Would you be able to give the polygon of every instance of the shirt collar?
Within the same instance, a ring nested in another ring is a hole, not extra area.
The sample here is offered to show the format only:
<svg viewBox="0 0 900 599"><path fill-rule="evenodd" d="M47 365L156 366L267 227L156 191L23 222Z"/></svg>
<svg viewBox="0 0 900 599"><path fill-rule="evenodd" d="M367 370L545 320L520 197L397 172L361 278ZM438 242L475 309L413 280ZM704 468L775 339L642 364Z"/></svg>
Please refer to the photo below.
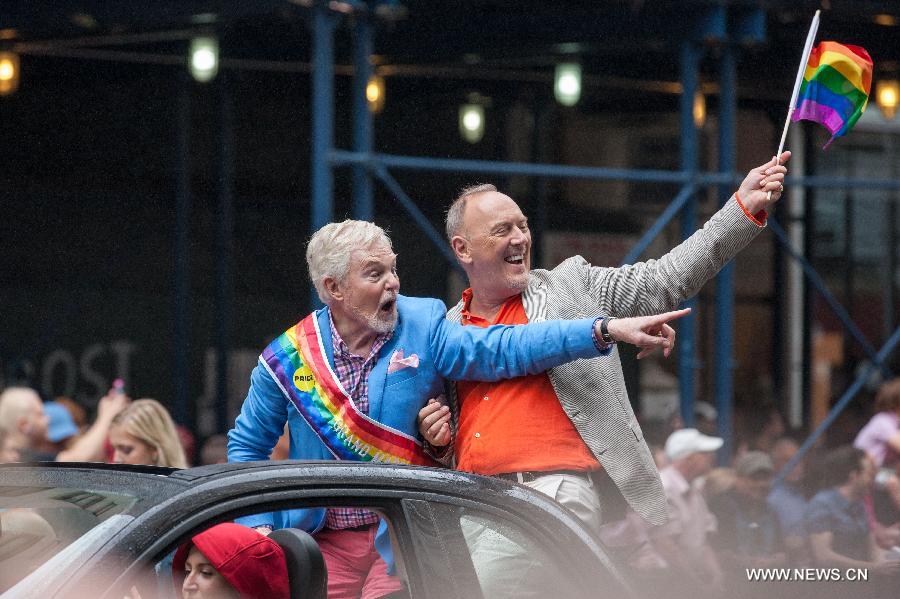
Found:
<svg viewBox="0 0 900 599"><path fill-rule="evenodd" d="M341 337L336 327L330 309L328 312L332 341L332 346L336 355L340 355L346 357L353 357L362 358L352 353L347 345ZM393 330L387 333L377 335L370 351L370 356L378 351L386 342L392 338Z"/></svg>
<svg viewBox="0 0 900 599"><path fill-rule="evenodd" d="M464 314L468 314L470 306L471 301L473 296L473 292L471 286L462 292L462 299L463 305L462 309Z"/></svg>

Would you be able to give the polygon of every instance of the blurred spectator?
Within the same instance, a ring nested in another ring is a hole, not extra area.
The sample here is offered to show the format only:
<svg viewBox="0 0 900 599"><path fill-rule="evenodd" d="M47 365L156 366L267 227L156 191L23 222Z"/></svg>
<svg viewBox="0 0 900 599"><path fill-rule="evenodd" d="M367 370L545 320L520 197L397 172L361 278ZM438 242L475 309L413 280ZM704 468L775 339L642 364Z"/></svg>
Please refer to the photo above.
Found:
<svg viewBox="0 0 900 599"><path fill-rule="evenodd" d="M708 505L717 497L733 488L736 477L734 469L730 468L719 467L711 470L706 476L701 479L704 498Z"/></svg>
<svg viewBox="0 0 900 599"><path fill-rule="evenodd" d="M201 446L200 455L200 465L220 464L227 463L227 436L223 434L209 436Z"/></svg>
<svg viewBox="0 0 900 599"><path fill-rule="evenodd" d="M6 463L19 462L21 459L19 447L12 435L0 427L0 463Z"/></svg>
<svg viewBox="0 0 900 599"><path fill-rule="evenodd" d="M42 402L38 394L32 389L25 387L9 387L0 394L0 426L10 437L10 442L19 448L20 457L22 461L52 461L56 456L41 449L47 442L48 419L44 411Z"/></svg>
<svg viewBox="0 0 900 599"><path fill-rule="evenodd" d="M70 412L61 404L54 401L43 403L44 412L48 420L46 439L45 443L42 449L49 453L57 454L64 449L68 442L80 432L72 417Z"/></svg>
<svg viewBox="0 0 900 599"><path fill-rule="evenodd" d="M717 421L718 411L710 402L704 401L696 401L693 407L695 423L695 427L704 434L713 435L717 429Z"/></svg>
<svg viewBox="0 0 900 599"><path fill-rule="evenodd" d="M92 461L103 462L105 457L104 445L110 430L114 417L129 405L131 399L113 387L98 403L97 413L94 423L64 449L57 454L56 460L64 462L87 462ZM56 404L61 409L65 410L60 404Z"/></svg>
<svg viewBox="0 0 900 599"><path fill-rule="evenodd" d="M276 542L247 527L232 523L224 523L212 527L192 538L190 542L180 546L174 556L172 571L174 585L179 597L202 597L264 599L290 599L290 590L285 553Z"/></svg>
<svg viewBox="0 0 900 599"><path fill-rule="evenodd" d="M82 433L88 428L88 418L87 411L83 405L68 397L64 396L56 396L53 401L65 407L69 412L75 424Z"/></svg>
<svg viewBox="0 0 900 599"><path fill-rule="evenodd" d="M900 482L897 471L900 467L900 377L883 384L876 393L875 406L876 412L858 434L853 444L871 457L878 471L876 477L876 483L870 496L866 497L865 501L870 526L879 546L883 548L888 548L900 544Z"/></svg>
<svg viewBox="0 0 900 599"><path fill-rule="evenodd" d="M176 423L175 428L178 435L179 441L184 451L188 466L194 463L195 459L197 444L194 434L185 426Z"/></svg>
<svg viewBox="0 0 900 599"><path fill-rule="evenodd" d="M746 581L745 568L766 567L783 567L787 565L786 555L783 550L780 529L776 515L768 506L766 502L774 472L772 461L767 454L757 451L750 451L736 460L734 466L735 479L731 488L717 495L709 501L710 509L717 519L717 529L711 536L711 544L716 550L730 579L729 587L740 586Z"/></svg>
<svg viewBox="0 0 900 599"><path fill-rule="evenodd" d="M879 388L875 401L875 407L876 413L857 435L853 445L867 453L872 459L876 468L887 467L893 467L896 462L900 461L900 377L886 383Z"/></svg>
<svg viewBox="0 0 900 599"><path fill-rule="evenodd" d="M749 451L760 451L768 454L777 440L784 436L786 428L783 416L776 406L770 403L760 405L756 404L742 410L740 418L735 420L741 424L736 453L738 457Z"/></svg>
<svg viewBox="0 0 900 599"><path fill-rule="evenodd" d="M805 460L801 460L781 481L774 484L767 498L767 503L777 516L782 536L782 542L792 565L803 567L809 565L809 557L804 526L804 520L807 507L807 500L803 485L805 469ZM779 473L796 454L799 449L798 443L790 438L784 437L775 442L770 453L775 473Z"/></svg>
<svg viewBox="0 0 900 599"><path fill-rule="evenodd" d="M173 421L165 407L155 400L146 398L137 400L115 416L110 427L109 438L114 450L113 463L153 465L186 468L187 461Z"/></svg>
<svg viewBox="0 0 900 599"><path fill-rule="evenodd" d="M876 545L874 536L871 532L862 499L870 490L874 479L875 469L874 462L863 450L850 446L844 446L830 452L825 459L823 471L826 477L824 489L815 495L809 504L805 524L814 561L819 567L867 568L876 572L896 573L900 567L900 561L886 561L883 554Z"/></svg>
<svg viewBox="0 0 900 599"><path fill-rule="evenodd" d="M710 512L698 485L698 479L708 473L713 465L716 451L723 445L722 438L707 436L692 428L673 431L666 443L666 453L671 463L659 473L667 496L669 521L664 525L650 528L648 533L656 549L669 566L671 582L683 584L682 592L684 596L703 596L711 591L721 590L723 579L718 560L707 540L707 535L716 529L715 518Z"/></svg>

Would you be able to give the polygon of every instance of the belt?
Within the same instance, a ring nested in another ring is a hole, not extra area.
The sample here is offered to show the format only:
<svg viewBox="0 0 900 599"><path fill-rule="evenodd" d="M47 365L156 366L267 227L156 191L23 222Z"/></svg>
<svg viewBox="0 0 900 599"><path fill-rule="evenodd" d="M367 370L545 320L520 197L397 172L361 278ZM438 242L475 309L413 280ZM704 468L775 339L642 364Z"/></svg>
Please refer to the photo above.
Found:
<svg viewBox="0 0 900 599"><path fill-rule="evenodd" d="M357 532L366 531L378 525L380 523L376 522L375 523L365 524L350 527L342 528L327 528L330 530L342 531L353 532Z"/></svg>
<svg viewBox="0 0 900 599"><path fill-rule="evenodd" d="M591 478L593 471L583 470L554 470L550 471L532 471L514 472L494 474L493 477L514 482L525 483L534 481L540 477L552 475L562 475L575 476L585 478Z"/></svg>

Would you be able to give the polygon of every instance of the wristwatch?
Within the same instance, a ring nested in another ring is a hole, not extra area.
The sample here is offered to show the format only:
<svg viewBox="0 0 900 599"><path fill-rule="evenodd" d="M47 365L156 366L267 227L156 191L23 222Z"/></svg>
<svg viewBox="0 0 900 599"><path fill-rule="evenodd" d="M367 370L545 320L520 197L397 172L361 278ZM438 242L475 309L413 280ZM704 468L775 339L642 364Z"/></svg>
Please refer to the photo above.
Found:
<svg viewBox="0 0 900 599"><path fill-rule="evenodd" d="M616 317L606 317L601 320L600 327L600 333L601 339L604 344L614 344L618 341L612 337L608 330L608 324Z"/></svg>

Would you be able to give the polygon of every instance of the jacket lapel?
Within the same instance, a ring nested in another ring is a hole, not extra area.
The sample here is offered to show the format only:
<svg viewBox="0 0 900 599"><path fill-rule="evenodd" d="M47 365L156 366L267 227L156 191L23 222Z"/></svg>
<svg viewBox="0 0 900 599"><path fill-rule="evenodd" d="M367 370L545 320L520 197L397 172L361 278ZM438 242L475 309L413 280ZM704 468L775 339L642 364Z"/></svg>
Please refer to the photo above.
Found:
<svg viewBox="0 0 900 599"><path fill-rule="evenodd" d="M528 284L522 295L523 307L529 323L544 322L547 318L547 296L546 287L543 282L533 275L529 275Z"/></svg>
<svg viewBox="0 0 900 599"><path fill-rule="evenodd" d="M368 377L368 385L369 417L377 421L381 422L384 393L386 384L387 371L391 356L395 350L402 332L402 316L398 322L391 338L379 351L376 363Z"/></svg>

